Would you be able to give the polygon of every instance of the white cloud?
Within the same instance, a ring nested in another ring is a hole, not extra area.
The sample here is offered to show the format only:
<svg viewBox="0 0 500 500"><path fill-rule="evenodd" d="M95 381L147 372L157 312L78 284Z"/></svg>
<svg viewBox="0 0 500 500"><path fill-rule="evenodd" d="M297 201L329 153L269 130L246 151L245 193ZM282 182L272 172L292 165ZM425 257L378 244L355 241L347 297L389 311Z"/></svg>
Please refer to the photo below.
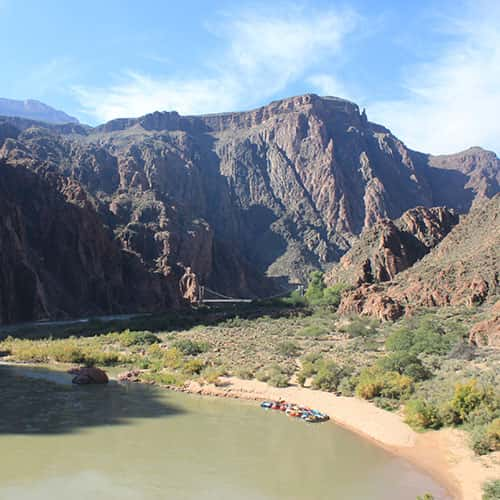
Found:
<svg viewBox="0 0 500 500"><path fill-rule="evenodd" d="M119 76L120 83L104 88L75 87L74 90L85 112L103 121L118 117L139 115L156 110L174 109L184 114L226 111L259 103L283 90L291 83L306 75L316 65L339 53L346 35L355 27L357 17L350 11L313 11L296 7L284 6L280 12L242 11L236 14L226 15L218 25L209 27L210 31L222 41L224 47L221 53L208 55L206 60L215 61L199 69L200 76L188 77L169 75L162 77L147 75L134 71L126 71Z"/></svg>
<svg viewBox="0 0 500 500"><path fill-rule="evenodd" d="M307 82L311 85L315 91L321 95L332 96L341 96L344 98L351 98L348 93L345 87L339 79L334 76L330 74L319 73L311 76L307 78Z"/></svg>
<svg viewBox="0 0 500 500"><path fill-rule="evenodd" d="M454 40L428 64L409 67L406 85L408 97L400 100L368 104L369 117L386 125L410 146L416 149L437 154L455 152L477 145L500 151L500 121L497 114L500 108L500 9L496 3L482 2L475 12L467 11L461 20L448 19L442 30L454 36Z"/></svg>

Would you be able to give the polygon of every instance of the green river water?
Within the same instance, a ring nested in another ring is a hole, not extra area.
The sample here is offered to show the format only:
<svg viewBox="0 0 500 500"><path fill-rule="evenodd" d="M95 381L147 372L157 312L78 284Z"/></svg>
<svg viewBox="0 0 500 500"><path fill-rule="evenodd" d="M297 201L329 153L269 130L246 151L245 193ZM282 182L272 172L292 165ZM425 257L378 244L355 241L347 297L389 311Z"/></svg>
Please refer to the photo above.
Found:
<svg viewBox="0 0 500 500"><path fill-rule="evenodd" d="M107 386L71 386L71 376L41 368L0 366L0 500L111 500L195 499L226 500L323 499L334 500L415 500L416 496L430 491L437 499L449 498L443 488L430 477L405 461L392 455L333 423L309 424L276 412L261 410L256 403L215 399L175 393L149 386L111 383Z"/></svg>

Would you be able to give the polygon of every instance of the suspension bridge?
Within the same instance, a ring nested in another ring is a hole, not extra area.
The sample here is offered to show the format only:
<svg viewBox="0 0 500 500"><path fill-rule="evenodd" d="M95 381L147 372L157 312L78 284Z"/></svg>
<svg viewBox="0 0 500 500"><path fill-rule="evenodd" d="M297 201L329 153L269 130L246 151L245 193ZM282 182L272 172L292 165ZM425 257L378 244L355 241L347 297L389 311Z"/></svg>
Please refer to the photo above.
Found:
<svg viewBox="0 0 500 500"><path fill-rule="evenodd" d="M253 298L240 298L228 296L215 291L205 286L201 285L198 290L198 303L203 304L232 303L251 303L255 301L259 301L270 300L275 298L284 297L290 294L291 292L296 291L302 296L304 293L304 285L297 285L277 294L265 297Z"/></svg>

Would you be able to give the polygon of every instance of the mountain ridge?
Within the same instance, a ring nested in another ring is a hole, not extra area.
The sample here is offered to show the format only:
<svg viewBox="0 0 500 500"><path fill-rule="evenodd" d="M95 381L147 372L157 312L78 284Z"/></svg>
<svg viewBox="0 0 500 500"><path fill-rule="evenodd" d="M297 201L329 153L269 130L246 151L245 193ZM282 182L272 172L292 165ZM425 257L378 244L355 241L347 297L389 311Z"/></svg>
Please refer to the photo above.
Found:
<svg viewBox="0 0 500 500"><path fill-rule="evenodd" d="M186 266L192 267L202 283L223 293L235 296L262 296L291 282L305 282L311 269L326 270L348 250L361 232L385 218L394 219L413 207L448 206L464 214L475 203L497 192L500 179L500 161L494 154L476 150L438 159L444 166L432 165L432 156L410 150L385 127L371 123L355 103L308 94L286 99L246 112L185 117L175 112L156 112L137 118L114 120L94 128L74 124L46 125L19 119L0 118L0 156L8 165L26 168L41 175L52 172L79 185L120 247L137 256L149 271L163 276L168 283L176 283Z"/></svg>
<svg viewBox="0 0 500 500"><path fill-rule="evenodd" d="M25 118L29 118L43 122L58 124L71 123L79 123L78 119L67 114L63 111L55 109L40 101L32 99L22 100L18 100L3 98L0 97L0 115Z"/></svg>

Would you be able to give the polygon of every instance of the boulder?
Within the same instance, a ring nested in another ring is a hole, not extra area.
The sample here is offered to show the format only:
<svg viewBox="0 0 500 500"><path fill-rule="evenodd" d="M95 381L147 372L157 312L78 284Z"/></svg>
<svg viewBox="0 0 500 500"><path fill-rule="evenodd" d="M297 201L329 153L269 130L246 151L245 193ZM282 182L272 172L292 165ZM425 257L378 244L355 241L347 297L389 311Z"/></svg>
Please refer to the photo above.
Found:
<svg viewBox="0 0 500 500"><path fill-rule="evenodd" d="M75 374L75 376L72 380L72 383L81 385L90 384L107 384L109 381L107 374L103 370L96 367L83 367L81 368L69 370L69 373Z"/></svg>

